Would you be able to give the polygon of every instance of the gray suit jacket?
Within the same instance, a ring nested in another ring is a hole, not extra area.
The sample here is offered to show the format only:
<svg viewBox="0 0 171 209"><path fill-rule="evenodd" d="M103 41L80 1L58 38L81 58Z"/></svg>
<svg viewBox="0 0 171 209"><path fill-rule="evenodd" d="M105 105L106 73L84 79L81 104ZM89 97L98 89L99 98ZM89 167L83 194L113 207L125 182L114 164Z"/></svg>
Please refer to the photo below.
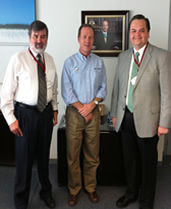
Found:
<svg viewBox="0 0 171 209"><path fill-rule="evenodd" d="M133 104L134 112L133 114L136 131L139 137L152 137L157 134L157 130L158 126L169 128L171 127L171 53L162 49L156 47L150 44L149 44L146 51L138 73L136 82L133 93ZM132 49L130 49L120 54L116 71L115 75L111 105L111 116L117 118L116 123L116 131L119 131L124 116L126 104L126 97L130 65L132 54Z"/></svg>

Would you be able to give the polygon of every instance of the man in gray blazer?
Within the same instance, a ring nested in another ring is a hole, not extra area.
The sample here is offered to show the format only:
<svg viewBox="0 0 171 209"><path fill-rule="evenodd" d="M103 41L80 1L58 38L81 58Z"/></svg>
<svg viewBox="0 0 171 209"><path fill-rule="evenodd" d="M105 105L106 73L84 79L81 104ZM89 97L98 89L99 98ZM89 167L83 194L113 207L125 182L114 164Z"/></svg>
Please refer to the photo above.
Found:
<svg viewBox="0 0 171 209"><path fill-rule="evenodd" d="M124 208L130 203L135 201L139 198L140 209L153 209L154 199L155 195L157 162L157 144L160 135L167 134L168 130L171 126L171 55L168 51L155 47L148 42L150 29L150 21L142 15L136 15L131 20L129 25L130 39L134 47L122 53L121 53L118 59L118 63L115 75L112 98L111 105L111 112L113 124L116 131L121 130L122 137L123 153L126 177L127 187L125 194L115 204L120 208ZM136 53L139 59L138 61L136 58Z"/></svg>

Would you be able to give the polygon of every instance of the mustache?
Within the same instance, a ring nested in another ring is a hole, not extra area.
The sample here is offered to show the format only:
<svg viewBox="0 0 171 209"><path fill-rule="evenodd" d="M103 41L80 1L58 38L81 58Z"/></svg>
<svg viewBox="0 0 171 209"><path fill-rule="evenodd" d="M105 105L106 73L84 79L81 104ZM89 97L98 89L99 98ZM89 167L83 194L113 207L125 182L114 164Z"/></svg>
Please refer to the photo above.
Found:
<svg viewBox="0 0 171 209"><path fill-rule="evenodd" d="M35 43L35 48L39 47L42 48L45 46L41 43Z"/></svg>

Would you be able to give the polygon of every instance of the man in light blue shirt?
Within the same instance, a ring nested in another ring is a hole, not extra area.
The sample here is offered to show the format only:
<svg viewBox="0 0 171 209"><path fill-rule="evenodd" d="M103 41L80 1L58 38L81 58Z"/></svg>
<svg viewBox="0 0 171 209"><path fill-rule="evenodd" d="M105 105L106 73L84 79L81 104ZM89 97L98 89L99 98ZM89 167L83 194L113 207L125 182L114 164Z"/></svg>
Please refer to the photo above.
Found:
<svg viewBox="0 0 171 209"><path fill-rule="evenodd" d="M105 99L107 91L106 90L106 72L104 64L101 58L90 52L94 42L94 31L91 25L85 25L80 26L78 33L78 41L80 45L80 49L78 53L74 54L65 61L62 74L62 96L67 106L66 113L66 125L67 147L68 175L68 183L69 193L68 204L73 207L77 202L78 195L82 187L80 163L80 154L81 148L83 145L83 155L84 153L83 167L84 187L88 195L91 202L97 203L99 200L96 190L96 171L99 164L99 138L100 116L98 104ZM84 137L84 143L82 142Z"/></svg>

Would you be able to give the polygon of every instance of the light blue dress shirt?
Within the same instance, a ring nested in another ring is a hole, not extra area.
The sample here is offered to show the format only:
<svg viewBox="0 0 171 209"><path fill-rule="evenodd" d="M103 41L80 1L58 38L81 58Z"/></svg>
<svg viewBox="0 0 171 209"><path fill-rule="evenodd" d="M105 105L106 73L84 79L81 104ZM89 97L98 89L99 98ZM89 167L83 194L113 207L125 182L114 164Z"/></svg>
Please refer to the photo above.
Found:
<svg viewBox="0 0 171 209"><path fill-rule="evenodd" d="M66 60L63 67L62 78L61 88L62 90L62 96L66 104L69 105L79 101L83 104L87 104L91 102L95 97L101 98L103 101L106 97L107 91L106 74L106 70L102 59L96 55L91 53L87 58L84 56L79 52L75 54L66 59Z"/></svg>

